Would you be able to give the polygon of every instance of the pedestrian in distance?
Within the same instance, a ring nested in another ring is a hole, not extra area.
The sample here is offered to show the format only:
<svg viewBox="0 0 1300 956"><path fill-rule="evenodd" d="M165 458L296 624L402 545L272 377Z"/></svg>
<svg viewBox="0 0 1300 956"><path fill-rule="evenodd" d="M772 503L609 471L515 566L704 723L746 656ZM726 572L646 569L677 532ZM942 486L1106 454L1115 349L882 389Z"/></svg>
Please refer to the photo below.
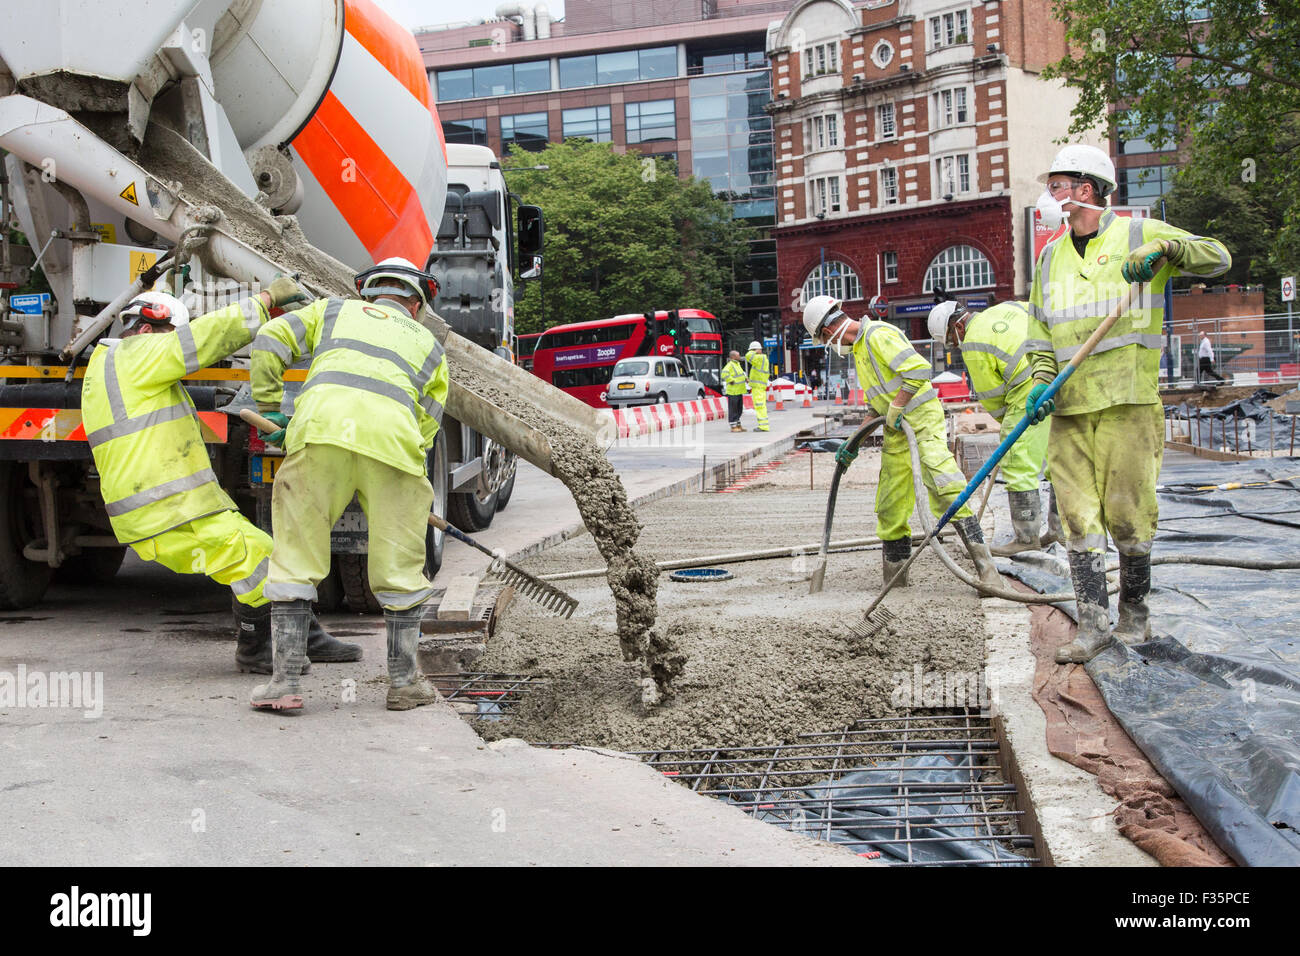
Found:
<svg viewBox="0 0 1300 956"><path fill-rule="evenodd" d="M416 657L424 605L433 593L425 573L427 521L434 494L426 473L427 455L437 437L450 382L443 348L419 318L436 296L436 281L406 260L393 258L356 275L361 300L321 299L267 323L254 341L252 355L253 396L264 415L282 427L262 440L282 446L288 455L275 480L272 507L276 539L264 593L272 600L273 680L253 689L250 702L254 708L289 710L303 707L300 680L309 607L330 568L330 531L355 494L368 520L368 581L384 612L387 636L388 710L406 710L436 701L439 695L420 672ZM307 356L312 360L291 417L281 414L284 369Z"/></svg>
<svg viewBox="0 0 1300 956"><path fill-rule="evenodd" d="M722 370L721 375L728 404L728 415L731 431L736 432L746 431L741 422L744 395L747 389L747 374L741 363L741 357L738 350L732 350L729 354L729 360Z"/></svg>
<svg viewBox="0 0 1300 956"><path fill-rule="evenodd" d="M1057 651L1057 662L1087 662L1107 644L1110 634L1106 572L1107 534L1120 554L1119 615L1114 637L1130 645L1149 639L1150 555L1158 513L1156 486L1163 455L1164 422L1158 382L1165 283L1179 274L1208 278L1225 273L1231 266L1229 251L1219 240L1194 235L1154 218L1122 218L1106 206L1116 186L1115 166L1107 154L1094 146L1070 145L1061 149L1040 181L1046 185L1037 207L1046 226L1055 229L1067 215L1070 228L1041 251L1031 280L1029 338L1046 346L1029 351L1035 382L1029 396L1029 409L1037 421L1052 414L1048 461L1066 538L1078 610L1077 638ZM1039 402L1060 368L1073 357L1135 282L1132 304L1056 394L1055 401Z"/></svg>
<svg viewBox="0 0 1300 956"><path fill-rule="evenodd" d="M187 305L167 292L145 291L131 300L119 315L123 328L120 338L101 340L89 359L82 389L82 417L111 526L118 541L131 547L138 556L181 573L202 573L231 589L236 641L236 664L242 672L269 674L272 668L270 609L264 591L273 539L243 516L214 474L193 401L181 381L249 344L271 310L307 297L292 279L280 276L268 289L190 321ZM361 646L338 641L325 631L307 606L307 657L314 662L347 662L361 660Z"/></svg>
<svg viewBox="0 0 1300 956"><path fill-rule="evenodd" d="M1214 368L1214 354L1212 345L1205 331L1201 331L1198 349L1198 381L1204 376L1212 376L1220 382L1226 381Z"/></svg>

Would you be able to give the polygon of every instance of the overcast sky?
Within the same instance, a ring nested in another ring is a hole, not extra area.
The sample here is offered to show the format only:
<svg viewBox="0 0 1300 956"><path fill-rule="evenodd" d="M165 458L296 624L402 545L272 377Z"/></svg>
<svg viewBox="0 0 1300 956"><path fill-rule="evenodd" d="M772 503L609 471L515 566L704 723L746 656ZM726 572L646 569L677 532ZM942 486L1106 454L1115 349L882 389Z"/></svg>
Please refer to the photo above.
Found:
<svg viewBox="0 0 1300 956"><path fill-rule="evenodd" d="M376 4L401 24L409 28L453 22L462 22L493 16L497 7L508 0L375 0ZM546 0L546 5L552 17L559 19L564 15L564 0Z"/></svg>

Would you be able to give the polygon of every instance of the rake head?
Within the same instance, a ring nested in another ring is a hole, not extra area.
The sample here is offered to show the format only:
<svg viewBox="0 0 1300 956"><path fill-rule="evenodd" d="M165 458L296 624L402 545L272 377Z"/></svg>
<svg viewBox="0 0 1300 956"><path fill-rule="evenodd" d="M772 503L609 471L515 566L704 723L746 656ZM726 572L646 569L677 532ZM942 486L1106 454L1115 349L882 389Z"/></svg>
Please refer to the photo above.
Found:
<svg viewBox="0 0 1300 956"><path fill-rule="evenodd" d="M878 608L864 615L862 620L851 626L850 631L856 638L863 639L873 637L883 629L893 627L900 623L900 619L893 613L882 607Z"/></svg>
<svg viewBox="0 0 1300 956"><path fill-rule="evenodd" d="M564 618L570 618L577 607L579 602L564 592L511 566L506 566L498 572L500 577L520 594L539 605L549 613Z"/></svg>

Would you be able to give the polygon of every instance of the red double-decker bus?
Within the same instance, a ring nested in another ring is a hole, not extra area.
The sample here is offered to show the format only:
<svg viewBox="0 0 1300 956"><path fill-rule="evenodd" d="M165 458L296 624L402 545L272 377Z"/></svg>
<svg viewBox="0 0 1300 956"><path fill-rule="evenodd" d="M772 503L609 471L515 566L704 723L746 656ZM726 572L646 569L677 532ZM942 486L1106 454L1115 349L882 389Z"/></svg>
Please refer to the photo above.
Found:
<svg viewBox="0 0 1300 956"><path fill-rule="evenodd" d="M516 336L515 364L531 372L533 361L533 355L539 340L544 333L529 333Z"/></svg>
<svg viewBox="0 0 1300 956"><path fill-rule="evenodd" d="M712 393L721 393L722 339L720 320L704 310L682 309L651 313L621 315L607 319L556 326L540 334L533 352L531 369L534 374L595 407L607 407L605 392L614 365L623 358L654 354L681 357L694 376Z"/></svg>

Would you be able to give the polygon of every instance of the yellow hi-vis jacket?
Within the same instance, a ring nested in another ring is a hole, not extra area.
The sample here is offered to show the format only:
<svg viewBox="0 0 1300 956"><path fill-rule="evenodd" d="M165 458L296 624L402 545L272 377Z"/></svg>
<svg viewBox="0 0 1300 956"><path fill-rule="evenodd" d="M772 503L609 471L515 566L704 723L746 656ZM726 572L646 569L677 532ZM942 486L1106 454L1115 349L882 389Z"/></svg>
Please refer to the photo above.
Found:
<svg viewBox="0 0 1300 956"><path fill-rule="evenodd" d="M1036 342L1027 338L1029 317L1027 303L1009 301L1000 303L974 315L968 322L960 350L976 398L994 418L1001 420L1008 408L1024 408L1027 404L1028 393L1033 387L1032 365L1027 353L1032 348L1041 349L1047 347L1047 342Z"/></svg>
<svg viewBox="0 0 1300 956"><path fill-rule="evenodd" d="M737 360L730 360L722 369L721 376L724 386L724 395L743 395L746 388L746 373Z"/></svg>
<svg viewBox="0 0 1300 956"><path fill-rule="evenodd" d="M414 475L426 474L426 454L437 436L449 387L449 375L443 349L432 333L392 301L365 302L360 300L322 299L266 323L252 344L252 393L261 410L280 410L284 368L310 354L311 362L302 391L298 394L283 449L290 454L308 444L327 444L345 448Z"/></svg>
<svg viewBox="0 0 1300 956"><path fill-rule="evenodd" d="M863 320L852 350L855 362L859 386L864 389L866 402L879 414L883 415L905 381L918 386L916 393L905 406L905 413L913 410L926 401L937 398L937 392L930 386L931 366L914 350L898 328L886 322Z"/></svg>
<svg viewBox="0 0 1300 956"><path fill-rule="evenodd" d="M757 386L766 387L770 379L771 373L771 364L766 354L760 351L747 353L746 360L749 365L749 372L748 379L751 387Z"/></svg>
<svg viewBox="0 0 1300 956"><path fill-rule="evenodd" d="M1228 251L1219 240L1193 235L1159 220L1120 217L1108 209L1100 218L1097 235L1087 243L1083 257L1078 256L1069 231L1047 245L1036 263L1029 298L1030 317L1029 338L1043 343L1041 354L1055 368L1063 367L1116 305L1128 286L1120 272L1127 255L1145 243L1157 239L1178 239L1183 245L1183 262L1177 269L1165 261L1149 283L1141 284L1130 309L1122 315L1056 395L1056 414L1072 415L1120 405L1159 404L1158 377L1163 335L1163 289L1171 278L1183 274L1209 278L1224 273L1232 264Z"/></svg>
<svg viewBox="0 0 1300 956"><path fill-rule="evenodd" d="M250 342L268 313L255 297L203 316L169 333L142 334L101 342L91 355L82 387L82 418L100 479L101 492L115 535L124 545L142 541L198 518L237 508L214 474L193 403L178 380L224 358Z"/></svg>

